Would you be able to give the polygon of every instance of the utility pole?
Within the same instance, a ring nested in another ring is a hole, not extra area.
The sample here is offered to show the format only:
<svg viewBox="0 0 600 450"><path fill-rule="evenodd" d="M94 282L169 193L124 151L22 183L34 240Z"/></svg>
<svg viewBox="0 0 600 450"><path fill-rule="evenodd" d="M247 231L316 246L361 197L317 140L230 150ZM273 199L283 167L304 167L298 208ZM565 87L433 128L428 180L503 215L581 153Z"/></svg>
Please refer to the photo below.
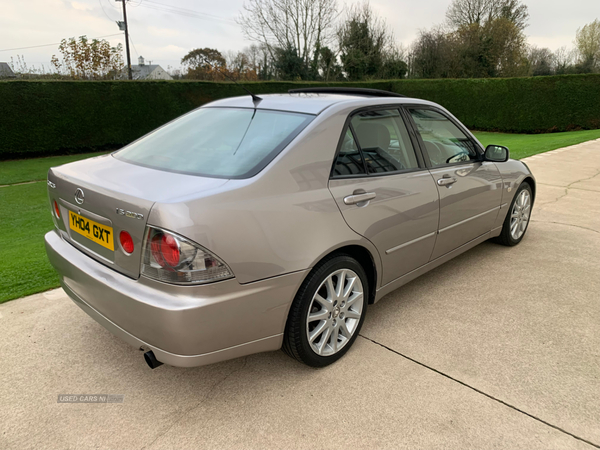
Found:
<svg viewBox="0 0 600 450"><path fill-rule="evenodd" d="M124 22L117 22L120 29L124 29L125 33L126 53L127 58L128 78L130 80L132 80L132 73L129 41L128 24L127 20L126 9L126 0L114 0L118 2L122 2L123 6L123 14Z"/></svg>

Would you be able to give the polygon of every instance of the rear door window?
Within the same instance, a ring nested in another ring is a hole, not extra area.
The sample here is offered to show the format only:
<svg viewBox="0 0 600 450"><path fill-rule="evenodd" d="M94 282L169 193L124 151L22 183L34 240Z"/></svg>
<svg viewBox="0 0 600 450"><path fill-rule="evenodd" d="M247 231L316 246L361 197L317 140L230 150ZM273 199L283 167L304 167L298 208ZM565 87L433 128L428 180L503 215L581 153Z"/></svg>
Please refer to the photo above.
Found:
<svg viewBox="0 0 600 450"><path fill-rule="evenodd" d="M366 173L362 156L359 150L351 130L348 128L344 136L333 170L333 176L363 175Z"/></svg>
<svg viewBox="0 0 600 450"><path fill-rule="evenodd" d="M117 159L136 164L161 170L218 178L247 178L253 176L261 170L312 121L314 115L278 111L249 109L227 108L201 108L183 116L113 154Z"/></svg>
<svg viewBox="0 0 600 450"><path fill-rule="evenodd" d="M397 110L374 110L357 114L352 118L351 123L370 174L409 170L418 168L417 158L405 124Z"/></svg>

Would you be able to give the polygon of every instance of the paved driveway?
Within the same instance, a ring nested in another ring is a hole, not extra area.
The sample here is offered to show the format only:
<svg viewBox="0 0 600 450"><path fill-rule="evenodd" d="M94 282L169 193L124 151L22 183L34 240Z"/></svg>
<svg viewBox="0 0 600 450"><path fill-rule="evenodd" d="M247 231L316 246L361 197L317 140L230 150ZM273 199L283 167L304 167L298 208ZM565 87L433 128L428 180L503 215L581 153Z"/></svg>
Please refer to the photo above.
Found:
<svg viewBox="0 0 600 450"><path fill-rule="evenodd" d="M186 369L163 366L152 372L143 361L142 352L119 341L80 311L59 289L0 305L0 449L55 448L171 449L176 448L304 449L337 448L525 448L599 448L600 442L600 140L526 159L538 180L538 194L528 234L520 246L510 249L487 242L398 290L370 308L361 335L345 358L327 369L315 370L302 366L280 352L262 354L205 367ZM124 403L86 404L57 404L58 394L124 394Z"/></svg>

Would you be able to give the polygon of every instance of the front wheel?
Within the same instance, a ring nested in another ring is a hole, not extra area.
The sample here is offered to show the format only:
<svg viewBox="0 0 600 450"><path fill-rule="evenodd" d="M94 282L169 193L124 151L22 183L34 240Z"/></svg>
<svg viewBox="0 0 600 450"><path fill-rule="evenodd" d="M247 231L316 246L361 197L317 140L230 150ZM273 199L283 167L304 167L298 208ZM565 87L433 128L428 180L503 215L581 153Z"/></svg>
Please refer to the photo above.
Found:
<svg viewBox="0 0 600 450"><path fill-rule="evenodd" d="M349 349L357 337L366 313L368 290L368 281L362 266L354 259L347 255L336 255L323 261L313 269L299 290L291 306L284 337L283 350L289 355L310 366L321 367L331 364L341 358Z"/></svg>
<svg viewBox="0 0 600 450"><path fill-rule="evenodd" d="M495 239L497 243L508 246L513 246L518 244L523 238L526 232L529 223L532 206L532 191L530 186L527 182L523 182L519 187L510 206L502 228L501 234Z"/></svg>

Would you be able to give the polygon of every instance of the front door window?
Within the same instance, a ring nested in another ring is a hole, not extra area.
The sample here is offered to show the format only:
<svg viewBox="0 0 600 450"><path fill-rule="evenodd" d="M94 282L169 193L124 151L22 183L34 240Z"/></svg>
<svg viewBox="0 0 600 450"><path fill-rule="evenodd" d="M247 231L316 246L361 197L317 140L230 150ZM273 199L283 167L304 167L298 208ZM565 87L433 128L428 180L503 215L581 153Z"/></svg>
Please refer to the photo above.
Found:
<svg viewBox="0 0 600 450"><path fill-rule="evenodd" d="M478 160L479 156L474 146L473 141L460 130L455 124L442 114L433 110L425 109L409 109L410 112L425 145L425 150L433 167L439 167L447 164L462 163Z"/></svg>

